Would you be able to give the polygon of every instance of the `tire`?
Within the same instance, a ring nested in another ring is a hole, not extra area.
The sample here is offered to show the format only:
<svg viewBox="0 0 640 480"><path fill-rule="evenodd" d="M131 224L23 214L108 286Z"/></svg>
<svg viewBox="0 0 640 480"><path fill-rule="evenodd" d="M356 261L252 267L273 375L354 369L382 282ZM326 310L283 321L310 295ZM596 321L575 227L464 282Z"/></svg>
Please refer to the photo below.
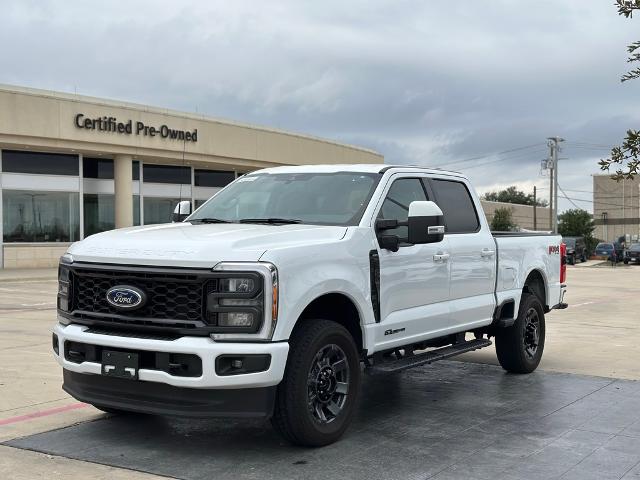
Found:
<svg viewBox="0 0 640 480"><path fill-rule="evenodd" d="M511 327L504 328L497 332L495 339L497 356L500 364L506 371L513 373L531 373L537 368L542 357L545 341L545 325L544 310L538 297L530 293L523 293L520 304L518 316L514 323Z"/></svg>
<svg viewBox="0 0 640 480"><path fill-rule="evenodd" d="M629 264L629 260L624 260L624 264L627 265Z"/></svg>
<svg viewBox="0 0 640 480"><path fill-rule="evenodd" d="M294 332L290 340L290 349L283 381L279 384L272 423L275 429L288 441L297 445L315 447L331 444L340 438L351 422L359 394L360 386L360 363L358 350L350 333L342 326L332 321L321 320L305 320Z"/></svg>

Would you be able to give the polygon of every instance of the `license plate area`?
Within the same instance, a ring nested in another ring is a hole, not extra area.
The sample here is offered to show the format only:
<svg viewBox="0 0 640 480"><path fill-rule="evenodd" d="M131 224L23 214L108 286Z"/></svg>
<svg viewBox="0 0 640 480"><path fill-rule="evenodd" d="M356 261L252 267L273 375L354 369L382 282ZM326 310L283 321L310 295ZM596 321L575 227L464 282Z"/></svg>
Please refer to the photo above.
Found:
<svg viewBox="0 0 640 480"><path fill-rule="evenodd" d="M102 367L101 369L102 375L134 380L138 380L139 361L139 357L138 353L116 351L110 350L103 350L102 355Z"/></svg>

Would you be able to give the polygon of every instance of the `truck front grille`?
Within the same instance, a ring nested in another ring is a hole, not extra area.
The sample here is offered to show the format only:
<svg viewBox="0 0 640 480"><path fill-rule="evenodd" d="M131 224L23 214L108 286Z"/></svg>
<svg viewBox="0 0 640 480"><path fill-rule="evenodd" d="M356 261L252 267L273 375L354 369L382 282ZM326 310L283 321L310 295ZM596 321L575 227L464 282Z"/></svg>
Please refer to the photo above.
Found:
<svg viewBox="0 0 640 480"><path fill-rule="evenodd" d="M193 329L207 326L206 315L206 297L208 293L217 291L218 280L209 270L166 269L149 267L126 267L83 265L74 264L70 269L71 308L69 312L74 319L96 320L104 324L127 324L134 327L158 326L165 328ZM134 310L125 310L114 306L107 301L107 290L120 285L135 287L143 291L147 298L143 306Z"/></svg>

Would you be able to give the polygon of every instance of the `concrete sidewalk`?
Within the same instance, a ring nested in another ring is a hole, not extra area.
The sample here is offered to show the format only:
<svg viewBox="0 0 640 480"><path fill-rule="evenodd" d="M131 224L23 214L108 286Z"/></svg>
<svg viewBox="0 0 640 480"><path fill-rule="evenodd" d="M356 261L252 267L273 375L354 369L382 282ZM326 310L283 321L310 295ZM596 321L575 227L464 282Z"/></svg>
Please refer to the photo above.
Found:
<svg viewBox="0 0 640 480"><path fill-rule="evenodd" d="M0 269L0 282L9 282L32 281L53 280L57 280L57 268L40 268L36 269Z"/></svg>

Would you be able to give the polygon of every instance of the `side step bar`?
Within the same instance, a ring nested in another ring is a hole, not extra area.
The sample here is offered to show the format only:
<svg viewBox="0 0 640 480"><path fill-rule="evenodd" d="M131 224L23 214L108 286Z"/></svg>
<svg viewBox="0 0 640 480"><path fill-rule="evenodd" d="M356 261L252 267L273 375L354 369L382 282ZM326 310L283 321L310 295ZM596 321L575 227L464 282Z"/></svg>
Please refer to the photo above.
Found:
<svg viewBox="0 0 640 480"><path fill-rule="evenodd" d="M409 355L399 359L395 360L386 361L367 367L365 371L371 375L384 374L396 372L445 359L467 352L472 351L490 346L493 343L487 339L477 339L466 341L415 355Z"/></svg>

